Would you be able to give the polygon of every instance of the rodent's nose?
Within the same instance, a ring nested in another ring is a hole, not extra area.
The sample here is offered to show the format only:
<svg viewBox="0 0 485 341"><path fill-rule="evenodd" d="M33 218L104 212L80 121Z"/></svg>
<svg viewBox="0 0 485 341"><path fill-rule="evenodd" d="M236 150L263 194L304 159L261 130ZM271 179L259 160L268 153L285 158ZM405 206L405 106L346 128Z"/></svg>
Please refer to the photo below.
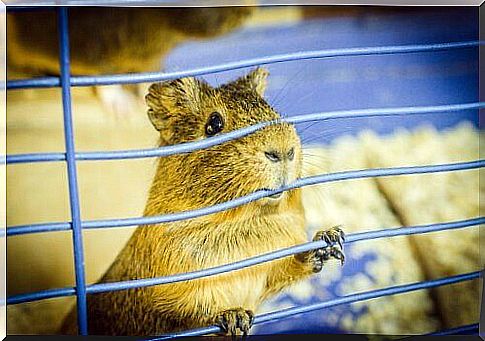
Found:
<svg viewBox="0 0 485 341"><path fill-rule="evenodd" d="M291 161L294 159L294 148L292 148L286 153L281 152L274 150L267 151L266 150L265 155L270 161L275 162L279 162L286 158Z"/></svg>

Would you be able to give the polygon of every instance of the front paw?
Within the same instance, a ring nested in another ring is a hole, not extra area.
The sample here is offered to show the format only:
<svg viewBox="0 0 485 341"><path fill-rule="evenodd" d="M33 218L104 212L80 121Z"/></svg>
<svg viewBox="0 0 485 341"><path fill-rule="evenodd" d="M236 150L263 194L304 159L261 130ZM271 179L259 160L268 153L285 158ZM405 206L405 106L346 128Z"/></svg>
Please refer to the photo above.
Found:
<svg viewBox="0 0 485 341"><path fill-rule="evenodd" d="M333 258L337 259L341 261L341 265L343 265L345 261L345 256L343 252L343 243L345 240L345 235L340 226L335 226L327 230L323 231L318 231L312 241L319 241L324 240L328 245L322 248L311 251L310 258L313 266L312 270L316 273L321 271L326 260Z"/></svg>
<svg viewBox="0 0 485 341"><path fill-rule="evenodd" d="M216 324L222 328L225 332L234 336L237 334L238 329L243 333L243 337L247 335L253 323L254 315L251 310L245 310L241 308L234 308L236 309L231 309L221 312L216 318Z"/></svg>

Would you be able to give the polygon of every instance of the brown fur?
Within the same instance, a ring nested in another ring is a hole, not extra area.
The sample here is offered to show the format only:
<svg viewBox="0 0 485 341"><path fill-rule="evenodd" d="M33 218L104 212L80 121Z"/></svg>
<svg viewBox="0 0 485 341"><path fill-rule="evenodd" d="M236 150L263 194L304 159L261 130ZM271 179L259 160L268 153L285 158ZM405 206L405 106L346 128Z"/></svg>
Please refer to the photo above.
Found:
<svg viewBox="0 0 485 341"><path fill-rule="evenodd" d="M138 227L129 241L100 282L109 282L172 275L221 265L306 242L305 223L299 188L286 192L278 201L266 198L226 211L193 219L156 225ZM306 258L292 256L232 272L195 280L136 289L88 295L89 334L126 335L154 335L215 324L220 312L235 308L242 308L255 311L263 300L291 283L312 273L312 262ZM277 188L298 178L301 171L301 149L299 139L293 126L283 123L267 127L246 137L203 150L160 158L144 214L150 216L195 209L224 202L263 188ZM186 78L152 85L146 98L152 123L161 134L160 145L170 145L204 138L204 128L209 115L217 110L225 120L225 132L263 121L278 119L279 115L262 99L266 82L267 71L260 68L231 83L214 89L201 80ZM272 162L265 157L265 152L274 150L283 153L295 148L294 161ZM62 334L76 333L75 309L64 322Z"/></svg>
<svg viewBox="0 0 485 341"><path fill-rule="evenodd" d="M182 41L193 38L207 38L223 34L235 29L253 12L253 7L201 8L142 8L104 7L72 7L69 11L69 19L71 62L72 74L92 74L158 71L161 67L161 59L175 46ZM8 13L7 28L7 51L8 69L31 74L59 74L58 49L58 40L56 12L49 9L30 12L18 12Z"/></svg>

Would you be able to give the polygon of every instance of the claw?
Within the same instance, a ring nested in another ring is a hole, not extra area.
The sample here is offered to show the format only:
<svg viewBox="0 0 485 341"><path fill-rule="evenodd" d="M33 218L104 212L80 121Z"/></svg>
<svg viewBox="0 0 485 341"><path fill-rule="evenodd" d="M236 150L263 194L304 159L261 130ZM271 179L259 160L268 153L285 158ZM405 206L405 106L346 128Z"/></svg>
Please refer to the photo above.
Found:
<svg viewBox="0 0 485 341"><path fill-rule="evenodd" d="M226 310L219 314L216 318L216 323L224 330L226 334L231 334L234 338L237 334L237 328L243 333L243 336L247 336L252 325L254 318L253 312L249 310L245 310L241 308L236 308L234 309Z"/></svg>
<svg viewBox="0 0 485 341"><path fill-rule="evenodd" d="M340 224L339 226L335 226L328 230L324 231L319 231L312 240L315 241L324 240L328 245L322 248L318 249L314 251L313 266L313 272L319 272L322 268L325 261L334 258L340 261L342 266L345 261L345 257L342 251L345 239L345 235L341 228Z"/></svg>
<svg viewBox="0 0 485 341"><path fill-rule="evenodd" d="M325 240L328 244L331 244L336 242L339 244L340 248L343 248L343 243L345 240L345 235L341 228L343 226L339 225L338 225L333 227L327 231L324 232Z"/></svg>
<svg viewBox="0 0 485 341"><path fill-rule="evenodd" d="M343 266L345 262L345 256L343 252L338 248L336 248L335 246L331 248L330 255L335 258L341 261L341 265Z"/></svg>
<svg viewBox="0 0 485 341"><path fill-rule="evenodd" d="M325 250L323 249L317 249L315 250L315 254L317 257L321 257L320 258L324 256L325 252Z"/></svg>

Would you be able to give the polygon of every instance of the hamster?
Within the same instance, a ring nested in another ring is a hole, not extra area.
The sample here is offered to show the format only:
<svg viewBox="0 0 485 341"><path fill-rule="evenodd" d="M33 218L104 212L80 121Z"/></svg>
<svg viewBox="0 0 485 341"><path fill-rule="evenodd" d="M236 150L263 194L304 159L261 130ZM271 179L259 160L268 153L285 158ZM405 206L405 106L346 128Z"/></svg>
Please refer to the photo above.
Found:
<svg viewBox="0 0 485 341"><path fill-rule="evenodd" d="M245 6L203 8L121 7L80 7L69 8L69 26L71 69L72 75L93 75L160 71L163 67L163 58L177 45L190 39L206 39L230 32L241 26L254 11L255 7ZM34 11L8 12L7 17L7 61L9 78L19 78L18 74L32 76L59 75L59 54L56 12L51 9L43 9ZM134 109L139 91L139 87L114 85L109 87L98 87L95 91L106 108L117 113L125 113Z"/></svg>
<svg viewBox="0 0 485 341"><path fill-rule="evenodd" d="M325 261L334 258L344 262L342 243L345 236L340 226L316 233L314 240L325 240L329 245L321 249L310 251L235 271L193 280L141 288L88 295L88 323L89 335L155 335L218 324L228 335L247 334L252 326L254 314L261 302L290 284L322 270ZM294 189L228 210L192 219L154 225L139 226L100 281L102 283L165 276L194 271L226 264L307 242L300 189ZM262 189L277 189L294 181L301 176L302 155L300 141L295 129L292 125L280 121L245 137L202 150L160 158L144 212L145 216L161 215L200 208L225 202ZM208 138L260 122L278 120L281 116L263 99L268 73L264 68L256 68L246 75L229 83L216 88L201 80L191 77L153 84L149 88L146 98L149 119L160 135L160 146L176 144ZM76 312L74 308L64 321L61 334L76 334Z"/></svg>

